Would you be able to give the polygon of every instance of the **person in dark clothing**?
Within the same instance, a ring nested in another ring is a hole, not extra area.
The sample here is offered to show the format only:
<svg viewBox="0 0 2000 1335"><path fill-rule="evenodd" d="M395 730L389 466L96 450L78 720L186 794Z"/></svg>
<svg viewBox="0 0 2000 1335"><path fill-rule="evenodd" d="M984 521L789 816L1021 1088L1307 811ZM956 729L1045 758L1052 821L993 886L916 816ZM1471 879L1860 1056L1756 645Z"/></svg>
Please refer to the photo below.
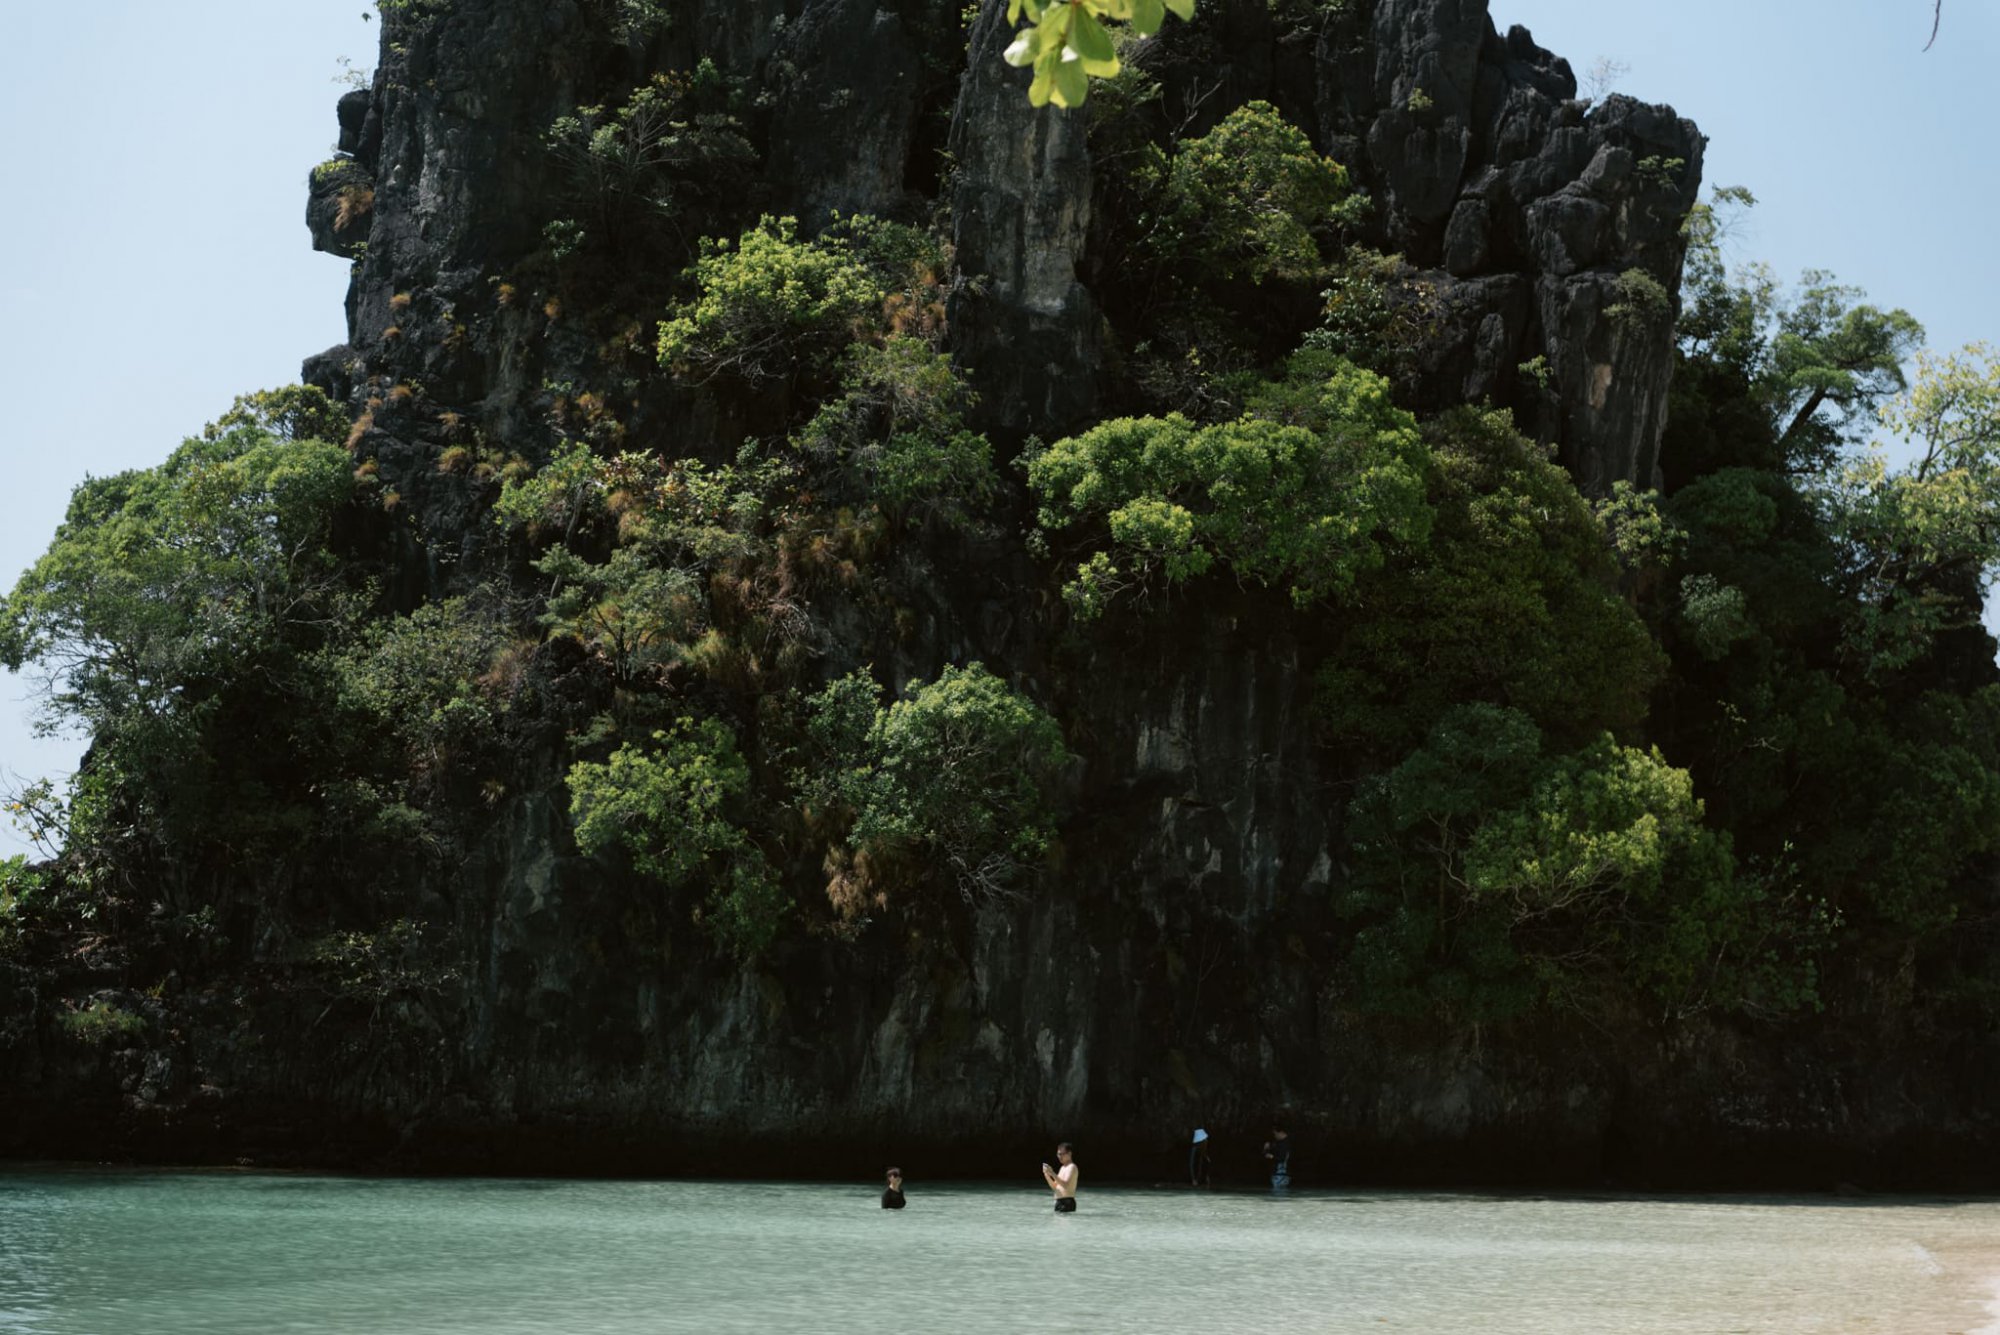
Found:
<svg viewBox="0 0 2000 1335"><path fill-rule="evenodd" d="M1264 1144L1264 1156L1271 1164L1271 1183L1273 1190L1286 1190L1290 1184L1290 1168L1289 1161L1291 1148L1287 1131L1282 1126L1273 1128L1272 1139Z"/></svg>
<svg viewBox="0 0 2000 1335"><path fill-rule="evenodd" d="M890 1167L887 1171L887 1184L880 1201L881 1208L897 1210L903 1209L906 1203L902 1188L903 1182L900 1168Z"/></svg>
<svg viewBox="0 0 2000 1335"><path fill-rule="evenodd" d="M1194 1133L1189 1158L1190 1181L1192 1186L1201 1187L1212 1185L1212 1169L1209 1136L1205 1129L1197 1128Z"/></svg>

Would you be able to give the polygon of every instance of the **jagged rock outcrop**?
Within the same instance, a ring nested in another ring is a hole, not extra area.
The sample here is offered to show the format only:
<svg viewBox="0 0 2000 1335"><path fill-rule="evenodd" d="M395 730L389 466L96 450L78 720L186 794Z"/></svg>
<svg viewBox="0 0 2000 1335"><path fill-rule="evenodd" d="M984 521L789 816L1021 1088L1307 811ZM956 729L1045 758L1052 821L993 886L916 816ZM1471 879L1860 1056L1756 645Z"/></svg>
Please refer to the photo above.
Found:
<svg viewBox="0 0 2000 1335"><path fill-rule="evenodd" d="M1423 396L1435 402L1490 400L1518 404L1541 438L1555 442L1585 491L1601 493L1617 480L1655 486L1671 368L1672 309L1634 306L1635 270L1667 294L1677 290L1683 253L1680 225L1698 196L1704 139L1689 120L1616 94L1595 107L1579 101L1568 63L1539 48L1523 27L1499 35L1480 0L1379 0L1361 48L1320 53L1342 76L1320 83L1319 128L1336 155L1347 150L1359 175L1379 197L1387 240L1436 284L1449 317L1422 376ZM1546 358L1546 384L1527 384L1517 367Z"/></svg>
<svg viewBox="0 0 2000 1335"><path fill-rule="evenodd" d="M962 52L938 2L888 8L815 0L798 11L693 13L643 50L607 49L577 1L550 6L499 0L432 19L387 67L366 104L352 94L341 103L342 147L375 194L370 214L335 232L336 186L316 183L309 212L317 245L348 256L365 240L349 302L351 346L316 361L312 372L332 387L420 380L434 395L478 408L514 435L533 432L536 371L562 362L561 335L530 311L503 311L495 294L539 248L557 187L541 134L604 82L603 69L686 68L706 58L753 94L765 162L746 198L749 209L797 215L810 230L836 211L919 218L941 152L949 155L950 226L963 281L951 304L955 348L980 382L987 422L1012 434L1060 431L1087 417L1102 399L1102 316L1080 273L1091 224L1093 177L1085 116L1026 106L1024 72L1003 65L1004 6L987 5ZM1675 291L1683 247L1678 227L1698 193L1703 139L1688 120L1616 95L1595 108L1577 100L1570 70L1517 27L1500 36L1479 0L1382 0L1320 30L1310 61L1300 54L1305 31L1275 26L1262 0L1218 0L1198 31L1166 30L1166 59L1208 71L1201 112L1210 122L1242 99L1272 97L1377 199L1379 231L1435 293L1440 320L1414 388L1425 406L1485 400L1518 407L1523 423L1554 443L1587 491L1655 480L1671 359L1671 308L1631 300L1629 272ZM337 368L360 366L360 380L336 379ZM1519 369L1542 358L1540 381ZM949 112L948 142L932 128Z"/></svg>

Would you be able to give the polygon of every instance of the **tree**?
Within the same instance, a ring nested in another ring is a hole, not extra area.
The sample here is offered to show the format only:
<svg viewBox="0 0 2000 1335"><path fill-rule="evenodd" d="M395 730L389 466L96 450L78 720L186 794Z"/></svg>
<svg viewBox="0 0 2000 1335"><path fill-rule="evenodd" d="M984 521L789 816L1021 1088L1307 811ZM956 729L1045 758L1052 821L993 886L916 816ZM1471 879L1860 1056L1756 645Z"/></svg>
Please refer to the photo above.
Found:
<svg viewBox="0 0 2000 1335"><path fill-rule="evenodd" d="M930 305L949 262L943 247L924 231L867 217L847 217L813 238L801 238L796 218L766 216L734 241L705 238L689 276L697 295L678 306L658 328L658 361L700 382L725 374L755 389L825 377L851 342L892 333L911 308Z"/></svg>
<svg viewBox="0 0 2000 1335"><path fill-rule="evenodd" d="M670 890L705 882L708 888L704 917L721 941L740 956L751 957L770 947L790 904L747 832L727 812L750 788L750 772L731 731L720 720L683 717L668 729L653 732L650 746L621 745L605 763L579 762L570 769L571 812L579 848L595 857L621 847L639 872Z"/></svg>
<svg viewBox="0 0 2000 1335"><path fill-rule="evenodd" d="M1860 302L1860 288L1834 283L1825 271L1807 271L1800 294L1779 309L1764 374L1778 428L1778 446L1794 468L1822 465L1871 423L1877 405L1905 388L1902 364L1923 341L1923 328L1906 310L1885 310Z"/></svg>
<svg viewBox="0 0 2000 1335"><path fill-rule="evenodd" d="M344 644L322 656L320 665L336 680L345 703L361 715L364 732L400 742L402 763L394 768L412 776L435 776L447 770L454 759L490 738L500 709L481 682L507 638L506 609L492 590L482 588L477 594L429 603L406 616L368 622Z"/></svg>
<svg viewBox="0 0 2000 1335"><path fill-rule="evenodd" d="M1326 353L1307 351L1292 359L1285 382L1253 397L1249 411L1237 421L1202 428L1182 417L1113 419L1029 457L1028 482L1039 503L1037 523L1046 535L1081 527L1096 550L1079 565L1064 594L1080 616L1094 616L1121 591L1160 576L1171 586L1225 565L1240 578L1286 586L1299 606L1344 595L1363 572L1381 565L1392 546L1425 542L1431 519L1423 500L1423 449L1414 419L1393 404L1386 381Z"/></svg>
<svg viewBox="0 0 2000 1335"><path fill-rule="evenodd" d="M1600 1011L1610 998L1644 998L1673 1015L1715 1004L1791 1007L1809 1000L1811 973L1796 960L1771 956L1760 884L1737 876L1728 837L1707 827L1688 772L1669 765L1656 748L1625 747L1604 735L1573 752L1550 755L1533 723L1516 710L1476 703L1448 711L1419 750L1362 790L1351 809L1357 869L1337 908L1357 925L1349 961L1364 1004L1380 1009L1504 1016L1537 1004Z"/></svg>
<svg viewBox="0 0 2000 1335"><path fill-rule="evenodd" d="M1749 265L1733 275L1723 259L1722 244L1736 216L1756 203L1741 187L1724 187L1692 212L1686 226L1688 249L1679 322L1676 380L1663 456L1671 484L1720 466L1745 465L1811 476L1834 466L1842 452L1864 441L1882 403L1905 387L1903 364L1924 339L1923 327L1906 311L1867 304L1861 289L1838 283L1825 271L1807 270L1796 291L1787 295L1763 265Z"/></svg>
<svg viewBox="0 0 2000 1335"><path fill-rule="evenodd" d="M1165 144L1152 142L1149 131L1100 116L1097 132L1128 135L1115 146L1106 143L1104 215L1124 238L1104 251L1099 287L1114 326L1134 336L1127 360L1132 378L1160 409L1200 416L1241 401L1231 385L1295 351L1329 279L1339 273L1328 248L1341 229L1356 222L1366 208L1340 164L1316 151L1308 135L1266 102L1253 101L1228 113L1207 133ZM1124 97L1152 85L1135 70L1115 84ZM1324 345L1345 356L1345 345ZM1143 113L1123 118L1145 124Z"/></svg>
<svg viewBox="0 0 2000 1335"><path fill-rule="evenodd" d="M344 442L351 426L348 412L315 386L292 385L238 396L227 412L204 428L203 437L211 441L234 428L249 427L265 431L284 441Z"/></svg>
<svg viewBox="0 0 2000 1335"><path fill-rule="evenodd" d="M794 776L810 803L839 809L850 818L846 842L878 863L909 856L943 866L968 902L1009 894L1040 859L1055 834L1054 783L1070 759L1060 728L1048 714L976 662L963 668L947 666L934 682L913 682L903 699L881 708L880 689L864 669L836 681L809 702L810 762Z"/></svg>
<svg viewBox="0 0 2000 1335"><path fill-rule="evenodd" d="M294 748L329 713L314 657L355 623L367 593L338 565L329 546L336 518L353 491L352 462L341 447L312 439L288 439L256 425L237 424L185 443L162 465L83 482L48 550L0 603L0 663L40 669L46 698L41 727L86 731L93 746L68 798L69 849L95 866L113 865L128 878L145 875L150 893L177 910L192 912L214 863L286 856L315 828L307 771Z"/></svg>
<svg viewBox="0 0 2000 1335"><path fill-rule="evenodd" d="M617 845L625 848L638 870L672 888L689 882L713 854L735 851L745 844L743 831L724 816L724 805L748 790L750 775L730 732L719 720L682 718L669 730L654 732L651 747L620 746L605 763L579 762L570 770L571 812L580 849L596 856Z"/></svg>
<svg viewBox="0 0 2000 1335"><path fill-rule="evenodd" d="M767 217L735 243L705 239L692 273L701 295L659 326L658 360L703 381L725 372L751 384L782 379L829 362L849 338L852 327L881 303L884 295L865 265L838 243L800 240L795 219Z"/></svg>
<svg viewBox="0 0 2000 1335"><path fill-rule="evenodd" d="M1424 425L1426 500L1432 519L1428 543L1399 547L1382 567L1359 578L1352 602L1366 614L1352 617L1316 672L1313 709L1330 736L1390 759L1408 752L1454 706L1481 700L1519 710L1546 732L1574 745L1609 729L1628 730L1638 723L1664 664L1644 625L1619 592L1617 572L1604 532L1568 474L1539 446L1516 431L1505 414L1458 409Z"/></svg>
<svg viewBox="0 0 2000 1335"><path fill-rule="evenodd" d="M1315 151L1306 133L1285 121L1273 105L1256 100L1231 112L1209 133L1186 142L1169 158L1156 149L1137 175L1155 196L1142 222L1148 245L1179 281L1262 283L1269 279L1310 282L1320 277L1324 268L1316 233L1327 229L1350 194L1348 174L1339 164Z"/></svg>
<svg viewBox="0 0 2000 1335"><path fill-rule="evenodd" d="M0 660L17 671L29 663L42 667L49 693L48 728L80 724L102 739L143 720L160 722L198 708L211 683L234 675L268 648L308 644L353 612L327 542L335 513L352 493L351 464L342 448L320 441L287 439L255 426L237 425L183 444L164 464L78 485L51 546L0 604Z"/></svg>
<svg viewBox="0 0 2000 1335"><path fill-rule="evenodd" d="M975 398L944 353L934 350L927 339L897 333L878 345L860 342L849 349L841 393L827 400L794 439L794 448L825 469L858 504L873 504L892 516L917 515L963 526L999 488L987 439L968 428L963 414Z"/></svg>
<svg viewBox="0 0 2000 1335"><path fill-rule="evenodd" d="M707 577L718 572L754 569L771 548L767 522L790 484L795 467L785 461L759 459L754 446L746 446L735 464L710 467L693 458L669 462L642 452L628 451L602 459L580 444L560 448L543 469L528 478L507 480L495 509L496 521L540 539L557 538L532 564L552 581L540 622L551 634L568 636L603 656L620 684L631 684L677 659L712 625Z"/></svg>
<svg viewBox="0 0 2000 1335"><path fill-rule="evenodd" d="M1845 591L1856 611L1847 644L1869 672L1893 671L1921 657L1939 632L1978 623L1983 596L2000 566L2000 354L1976 343L1947 358L1918 355L1916 382L1882 409L1881 423L1922 451L1912 465L1892 469L1881 445L1852 456L1818 488L1830 531L1840 551Z"/></svg>
<svg viewBox="0 0 2000 1335"><path fill-rule="evenodd" d="M1655 706L1655 736L1694 772L1710 810L1772 893L1820 899L1828 922L1845 922L1841 954L1867 970L1974 949L1949 929L1977 900L1968 874L1993 845L1989 812L2000 788L2000 757L1982 720L1995 705L1993 643L1979 624L1982 596L2000 562L1994 539L1998 366L1983 347L1945 358L1919 353L1909 373L1896 361L1916 332L1912 320L1856 305L1852 293L1820 279L1788 307L1761 273L1733 282L1706 241L1689 251L1696 298L1685 304L1671 431L1703 430L1669 441L1670 515L1688 534L1684 552L1645 607L1675 662ZM1879 439L1868 449L1858 443L1872 423Z"/></svg>
<svg viewBox="0 0 2000 1335"><path fill-rule="evenodd" d="M1600 55L1591 62L1587 69L1582 82L1589 98L1595 102L1607 97L1631 70L1630 63L1605 55Z"/></svg>

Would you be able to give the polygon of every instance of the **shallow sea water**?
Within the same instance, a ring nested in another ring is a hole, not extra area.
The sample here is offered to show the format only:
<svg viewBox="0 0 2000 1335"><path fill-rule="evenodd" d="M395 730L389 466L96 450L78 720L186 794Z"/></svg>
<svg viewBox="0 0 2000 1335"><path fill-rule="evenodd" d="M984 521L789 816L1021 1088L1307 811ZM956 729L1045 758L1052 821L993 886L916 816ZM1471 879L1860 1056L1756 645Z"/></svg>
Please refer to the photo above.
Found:
<svg viewBox="0 0 2000 1335"><path fill-rule="evenodd" d="M880 1211L874 1185L354 1178L310 1175L0 1168L0 1331L53 1335L239 1335L317 1331L408 1335L697 1331L1528 1332L1966 1332L2000 1332L2000 1201L1480 1196L1295 1191L1290 1197L1085 1186L1077 1214L1055 1217L1039 1188L911 1181L905 1212Z"/></svg>

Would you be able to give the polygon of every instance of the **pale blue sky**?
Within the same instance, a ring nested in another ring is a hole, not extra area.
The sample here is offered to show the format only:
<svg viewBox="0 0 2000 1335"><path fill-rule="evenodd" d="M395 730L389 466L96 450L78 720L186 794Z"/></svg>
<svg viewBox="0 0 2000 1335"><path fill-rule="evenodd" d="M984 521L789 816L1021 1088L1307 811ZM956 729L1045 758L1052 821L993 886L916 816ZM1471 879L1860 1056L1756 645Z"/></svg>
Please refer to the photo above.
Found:
<svg viewBox="0 0 2000 1335"><path fill-rule="evenodd" d="M0 577L6 588L45 547L79 478L154 463L242 391L295 381L300 359L343 338L344 263L311 251L303 221L305 173L331 150L340 56L371 68L377 31L360 17L367 0L201 0L185 5L93 0L68 6L9 5L9 57L0 88L0 162L9 188L0 221L0 399L7 409ZM1710 135L1707 180L1748 186L1763 200L1737 242L1742 259L1765 258L1784 276L1821 266L1920 316L1938 348L2000 337L2000 247L1991 242L2000 214L1991 71L2000 50L2000 11L1987 0L1948 0L1938 45L1925 55L1931 0L1835 0L1815 4L1743 0L1492 0L1496 24L1522 23L1582 72L1600 55L1629 64L1618 90L1672 104ZM82 743L33 739L27 683L0 677L0 777L67 774ZM0 829L0 854L23 848L11 830Z"/></svg>
<svg viewBox="0 0 2000 1335"><path fill-rule="evenodd" d="M2000 57L2000 7L1987 0L1946 0L1937 43L1926 54L1933 0L1491 0L1490 11L1502 29L1515 21L1528 27L1541 45L1567 58L1580 78L1599 55L1630 65L1616 90L1671 105L1708 135L1705 183L1747 185L1759 200L1733 246L1741 259L1766 259L1788 281L1805 267L1821 267L1865 288L1876 303L1907 308L1925 324L1933 348L1954 349L1973 340L2000 341L2000 249L1992 239L2000 225L2000 151L1995 151L1994 64Z"/></svg>

